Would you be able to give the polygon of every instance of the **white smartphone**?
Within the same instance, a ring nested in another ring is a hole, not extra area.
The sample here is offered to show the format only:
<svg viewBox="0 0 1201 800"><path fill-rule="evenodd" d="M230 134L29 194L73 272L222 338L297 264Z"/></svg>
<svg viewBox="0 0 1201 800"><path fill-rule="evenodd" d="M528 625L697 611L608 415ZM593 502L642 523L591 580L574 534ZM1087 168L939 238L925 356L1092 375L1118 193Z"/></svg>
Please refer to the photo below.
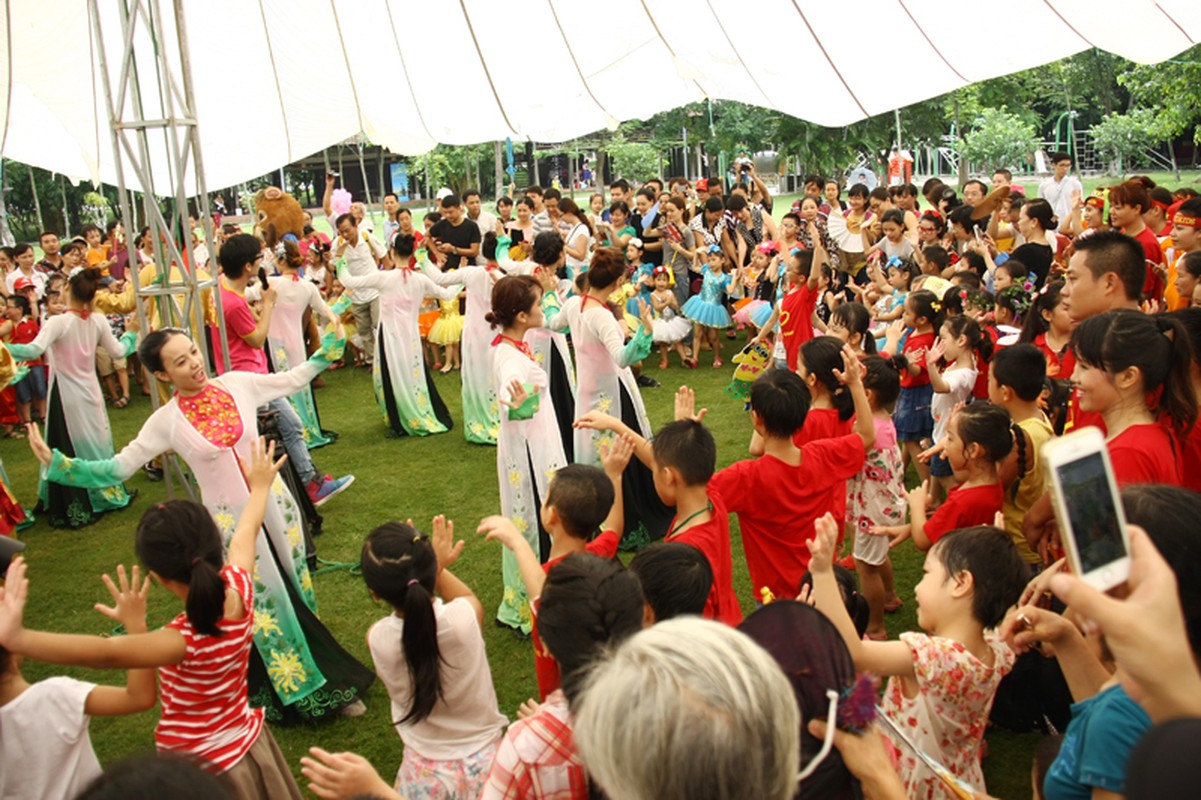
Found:
<svg viewBox="0 0 1201 800"><path fill-rule="evenodd" d="M1105 591L1126 581L1130 570L1130 551L1125 518L1105 440L1099 429L1090 427L1047 442L1041 451L1051 483L1056 515L1063 544L1073 572L1095 588Z"/></svg>

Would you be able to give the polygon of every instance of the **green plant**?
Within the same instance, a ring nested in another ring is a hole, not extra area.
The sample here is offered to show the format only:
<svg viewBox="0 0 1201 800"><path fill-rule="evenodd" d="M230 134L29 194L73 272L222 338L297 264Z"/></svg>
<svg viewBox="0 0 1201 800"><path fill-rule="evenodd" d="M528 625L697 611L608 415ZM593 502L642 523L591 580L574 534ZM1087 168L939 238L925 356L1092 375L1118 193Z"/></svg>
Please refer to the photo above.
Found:
<svg viewBox="0 0 1201 800"><path fill-rule="evenodd" d="M1126 114L1108 114L1090 132L1097 149L1110 155L1113 161L1115 173L1123 177L1128 169L1141 163L1141 158L1145 152L1164 139L1153 112L1148 109L1136 109Z"/></svg>
<svg viewBox="0 0 1201 800"><path fill-rule="evenodd" d="M984 170L1010 167L1025 163L1038 147L1038 137L1034 125L1003 108L988 108L981 110L969 132L964 137L962 152L975 169Z"/></svg>

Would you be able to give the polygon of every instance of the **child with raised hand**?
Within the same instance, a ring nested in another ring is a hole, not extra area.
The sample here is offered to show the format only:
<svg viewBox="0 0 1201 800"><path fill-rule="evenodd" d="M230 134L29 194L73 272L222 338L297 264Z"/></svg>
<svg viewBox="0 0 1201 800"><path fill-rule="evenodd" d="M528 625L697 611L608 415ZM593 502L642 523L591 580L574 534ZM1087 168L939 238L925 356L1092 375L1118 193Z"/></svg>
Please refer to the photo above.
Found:
<svg viewBox="0 0 1201 800"><path fill-rule="evenodd" d="M89 782L101 775L101 768L91 744L88 728L91 716L111 716L137 713L154 707L157 694L153 669L129 669L126 687L102 686L66 677L52 677L30 685L21 674L22 657L0 646L0 733L0 797L74 798ZM120 622L130 634L146 633L145 611L150 579L141 580L139 567L133 567L131 576L119 565L116 585L107 574L101 577L114 602L112 607L96 604L96 610ZM11 624L14 610L18 621L27 591L26 563L18 557L7 570L7 586L0 589L1 619Z"/></svg>
<svg viewBox="0 0 1201 800"><path fill-rule="evenodd" d="M1008 456L1013 447L1012 422L1005 408L987 403L974 403L956 411L948 424L944 453L953 472L965 475L965 481L950 490L944 503L927 519L927 486L923 484L910 491L908 497L910 524L876 528L876 532L890 534L893 548L911 536L919 550L927 551L946 533L963 527L992 524L1003 508L1004 489L999 476L999 463Z"/></svg>
<svg viewBox="0 0 1201 800"><path fill-rule="evenodd" d="M667 267L661 265L653 269L654 290L650 293L648 301L654 312L652 339L659 349L661 357L659 369L668 367L668 353L672 348L679 354L682 364L689 365L687 354L682 341L692 332L692 326L689 320L682 314L677 297L670 287L671 272Z"/></svg>
<svg viewBox="0 0 1201 800"><path fill-rule="evenodd" d="M663 503L677 509L664 541L690 545L701 551L709 563L713 577L702 615L736 626L743 618L733 587L728 511L720 494L713 491L710 482L715 470L716 446L713 436L701 422L708 409L695 410L695 394L684 385L677 391L675 399L675 420L659 429L652 443L647 441L615 417L593 411L577 420L577 426L612 431L632 444L634 453L654 474L656 492Z"/></svg>
<svg viewBox="0 0 1201 800"><path fill-rule="evenodd" d="M539 631L537 608L546 576L555 565L572 553L585 552L611 559L616 557L624 513L621 497L623 472L633 452L633 443L624 437L616 437L600 450L604 469L573 463L556 471L540 511L541 521L551 538L551 547L547 563L542 564L524 536L509 519L498 515L483 518L476 531L488 540L498 540L513 553L529 598L533 623L531 632L540 697L544 700L562 684L558 665L543 646Z"/></svg>
<svg viewBox="0 0 1201 800"><path fill-rule="evenodd" d="M938 338L928 348L926 356L927 371L934 394L931 403L931 412L934 424L932 438L935 448L944 442L950 417L954 408L969 401L978 375L976 358L978 353L986 359L991 353L991 341L983 335L976 322L964 314L946 319L941 327ZM932 453L929 463L932 488L937 500L954 485L954 475L946 457L940 453ZM940 366L945 359L945 370Z"/></svg>
<svg viewBox="0 0 1201 800"><path fill-rule="evenodd" d="M813 521L829 510L832 489L857 474L864 465L866 449L875 443L875 427L861 378L861 365L847 346L843 351L844 368L836 376L847 385L855 405L854 434L809 442L797 448L793 437L803 428L810 401L808 390L798 374L782 370L768 370L751 385L751 421L755 432L763 441L763 456L738 462L716 473L709 484L710 492L721 496L729 511L738 515L752 586L757 601L796 597L810 556L804 544L813 534Z"/></svg>
<svg viewBox="0 0 1201 800"><path fill-rule="evenodd" d="M784 295L757 335L756 341L760 341L775 328L776 322L780 321L780 331L777 343L777 352L782 348L787 369L793 370L797 369L800 346L814 337L814 318L821 293L820 286L823 279L823 267L829 265L829 256L823 245L814 222L809 222L809 229L814 245L813 249L792 248L785 256L787 288Z"/></svg>
<svg viewBox="0 0 1201 800"><path fill-rule="evenodd" d="M12 652L46 662L97 668L158 668L162 689L162 715L155 732L156 748L198 759L239 798L301 797L289 768L264 722L263 711L248 704L247 673L255 626L268 630L277 623L268 613L257 619L254 610L254 578L256 546L273 480L286 457L274 461L274 444L258 437L243 468L251 493L225 554L217 525L204 507L188 500L170 500L150 508L139 523L135 547L140 560L157 582L185 603L185 611L158 631L111 638L30 631L21 626L25 590L7 591L0 605L0 645ZM267 669L287 667L286 662Z"/></svg>
<svg viewBox="0 0 1201 800"><path fill-rule="evenodd" d="M990 631L1003 620L1007 609L1017 600L1026 582L1026 569L1008 536L996 528L982 526L960 529L947 535L927 552L922 578L915 590L918 623L927 633L902 633L899 642L864 641L859 637L845 609L832 569L839 526L829 514L816 522L816 537L809 542L814 587L812 597L816 606L837 626L857 669L889 677L882 703L883 711L919 748L983 793L985 789L979 750L998 683L1013 668L1014 652ZM909 798L946 798L942 783L901 742L893 742L899 757L899 771Z"/></svg>
<svg viewBox="0 0 1201 800"><path fill-rule="evenodd" d="M889 326L881 354L890 357L899 353L906 358L906 369L902 372L900 393L894 415L894 421L906 464L913 461L920 480L924 482L929 476L929 467L918 459L933 432L933 419L931 411L933 392L926 366L926 351L934 342L943 320L942 302L932 291L922 289L910 292L905 302L902 319Z"/></svg>
<svg viewBox="0 0 1201 800"><path fill-rule="evenodd" d="M682 307L683 314L694 323L693 346L695 352L688 365L696 367L696 353L704 342L708 342L714 354L713 367L722 367L720 336L716 331L731 327L732 320L724 304L725 296L733 292L739 284L738 272L731 273L731 266L728 258L719 245L710 245L707 255L707 261L700 270L703 279L701 291L687 300ZM699 248L696 258L700 258Z"/></svg>
<svg viewBox="0 0 1201 800"><path fill-rule="evenodd" d="M868 449L863 469L847 483L847 519L853 530L853 556L862 591L870 610L866 635L873 640L887 639L883 613L897 611L903 603L896 593L887 537L874 531L879 526L901 524L904 520L907 504L902 459L890 411L899 393L900 366L888 359L873 355L864 360L865 373L862 381L871 411L876 434L874 446Z"/></svg>
<svg viewBox="0 0 1201 800"><path fill-rule="evenodd" d="M389 692L394 725L404 744L404 755L396 777L396 790L404 797L448 796L473 799L479 796L507 721L499 711L482 633L484 609L470 588L447 569L460 555L464 543L453 539L453 524L440 515L432 519L432 536L424 536L408 524L392 521L373 529L363 544L361 562L363 576L374 600L384 600L395 609L393 614L373 624L366 637L377 673Z"/></svg>

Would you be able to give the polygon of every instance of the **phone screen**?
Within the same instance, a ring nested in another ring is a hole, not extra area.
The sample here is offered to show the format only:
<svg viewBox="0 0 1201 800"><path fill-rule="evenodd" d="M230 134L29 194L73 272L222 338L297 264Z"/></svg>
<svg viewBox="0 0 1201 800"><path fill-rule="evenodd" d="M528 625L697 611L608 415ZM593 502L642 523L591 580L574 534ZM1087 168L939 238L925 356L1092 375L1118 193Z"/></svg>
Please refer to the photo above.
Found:
<svg viewBox="0 0 1201 800"><path fill-rule="evenodd" d="M1084 572L1090 572L1127 555L1120 525L1102 455L1098 452L1093 452L1079 459L1057 466L1057 475L1063 494L1063 502L1070 524L1072 537Z"/></svg>

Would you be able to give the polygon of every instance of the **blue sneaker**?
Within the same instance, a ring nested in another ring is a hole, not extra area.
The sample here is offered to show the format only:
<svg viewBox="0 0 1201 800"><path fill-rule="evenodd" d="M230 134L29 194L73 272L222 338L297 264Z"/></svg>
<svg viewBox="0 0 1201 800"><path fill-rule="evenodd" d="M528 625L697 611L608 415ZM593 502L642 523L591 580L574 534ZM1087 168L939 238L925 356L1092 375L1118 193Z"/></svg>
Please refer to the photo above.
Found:
<svg viewBox="0 0 1201 800"><path fill-rule="evenodd" d="M315 507L320 507L350 486L356 480L352 474L336 479L326 476L319 485L315 480L306 487L309 495Z"/></svg>

